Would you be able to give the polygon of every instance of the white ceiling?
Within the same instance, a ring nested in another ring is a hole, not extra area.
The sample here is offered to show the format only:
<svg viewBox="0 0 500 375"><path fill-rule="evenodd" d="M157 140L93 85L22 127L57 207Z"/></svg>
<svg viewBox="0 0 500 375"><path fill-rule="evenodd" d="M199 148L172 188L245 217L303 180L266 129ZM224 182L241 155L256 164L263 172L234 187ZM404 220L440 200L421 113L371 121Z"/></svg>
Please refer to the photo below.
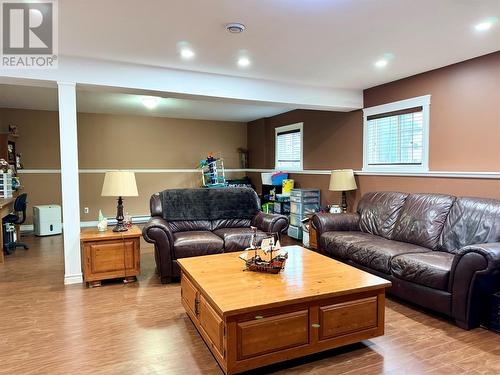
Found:
<svg viewBox="0 0 500 375"><path fill-rule="evenodd" d="M77 94L77 108L79 112L139 115L177 118L183 118L228 121L239 121L246 122L256 119L271 116L294 109L289 107L280 107L231 102L167 97L162 97L157 107L152 110L146 108L142 103L143 95L119 92L113 92L98 90L78 89ZM29 86L11 85L0 84L0 108L9 108L47 110L58 111L57 89L53 88Z"/></svg>
<svg viewBox="0 0 500 375"><path fill-rule="evenodd" d="M151 0L147 1L127 0L59 0L59 32L60 54L66 55L223 74L318 86L353 89L362 89L500 50L500 23L496 24L489 32L478 34L472 26L488 17L500 17L500 0L252 0L220 0L214 1L192 0ZM179 58L178 42L187 42L196 53L196 58L187 62ZM235 21L243 22L248 28L243 34L236 35L226 32L223 24ZM237 68L235 61L243 50L252 59L252 65L245 69ZM386 53L395 56L383 70L374 68L373 63Z"/></svg>

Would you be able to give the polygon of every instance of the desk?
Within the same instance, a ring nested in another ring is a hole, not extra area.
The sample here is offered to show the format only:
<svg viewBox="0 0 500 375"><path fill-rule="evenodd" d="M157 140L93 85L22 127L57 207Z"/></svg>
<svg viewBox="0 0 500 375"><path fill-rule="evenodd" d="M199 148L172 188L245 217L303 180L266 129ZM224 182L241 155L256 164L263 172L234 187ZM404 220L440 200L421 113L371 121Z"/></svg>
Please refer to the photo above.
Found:
<svg viewBox="0 0 500 375"><path fill-rule="evenodd" d="M11 197L13 198L0 198L0 218L2 218L6 216L13 211L13 208L16 197ZM5 262L4 261L3 242L3 228L1 228L0 231L0 264Z"/></svg>

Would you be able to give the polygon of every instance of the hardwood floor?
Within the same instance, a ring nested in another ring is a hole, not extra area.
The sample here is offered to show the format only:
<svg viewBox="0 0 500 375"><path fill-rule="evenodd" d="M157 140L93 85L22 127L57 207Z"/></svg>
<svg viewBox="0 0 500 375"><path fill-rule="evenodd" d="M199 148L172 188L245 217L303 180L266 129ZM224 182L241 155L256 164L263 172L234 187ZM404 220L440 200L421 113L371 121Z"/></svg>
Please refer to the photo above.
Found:
<svg viewBox="0 0 500 375"><path fill-rule="evenodd" d="M40 238L22 237L31 248L27 251L19 249L0 266L0 374L223 374L181 306L179 284L161 285L154 273L154 263L151 245L141 242L141 273L137 283L105 282L101 288L87 289L81 285L63 286L63 271L62 236ZM496 374L500 373L500 335L483 329L465 331L446 321L388 298L386 310L386 332L385 336L347 347L260 370L254 373L297 374Z"/></svg>

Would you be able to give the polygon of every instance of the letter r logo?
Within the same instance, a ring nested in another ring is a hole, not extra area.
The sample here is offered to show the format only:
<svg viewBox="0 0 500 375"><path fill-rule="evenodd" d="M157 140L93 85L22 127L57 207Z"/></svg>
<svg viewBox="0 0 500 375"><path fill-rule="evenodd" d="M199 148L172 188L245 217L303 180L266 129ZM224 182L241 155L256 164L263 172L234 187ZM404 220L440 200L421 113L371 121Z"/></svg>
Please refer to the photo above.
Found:
<svg viewBox="0 0 500 375"><path fill-rule="evenodd" d="M3 38L3 54L38 54L53 54L53 4L48 2L32 3L23 3L5 2L2 4Z"/></svg>

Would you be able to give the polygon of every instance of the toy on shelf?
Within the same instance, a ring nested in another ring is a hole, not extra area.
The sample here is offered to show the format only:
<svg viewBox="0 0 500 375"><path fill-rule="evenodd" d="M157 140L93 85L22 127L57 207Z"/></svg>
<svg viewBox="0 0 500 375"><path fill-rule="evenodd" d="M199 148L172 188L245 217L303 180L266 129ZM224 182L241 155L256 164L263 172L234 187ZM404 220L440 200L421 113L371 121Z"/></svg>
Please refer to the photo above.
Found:
<svg viewBox="0 0 500 375"><path fill-rule="evenodd" d="M219 187L226 186L225 174L224 169L224 165L222 157L217 158L210 152L205 160L200 160L199 167L202 173L202 182L203 186L208 188L215 187Z"/></svg>

